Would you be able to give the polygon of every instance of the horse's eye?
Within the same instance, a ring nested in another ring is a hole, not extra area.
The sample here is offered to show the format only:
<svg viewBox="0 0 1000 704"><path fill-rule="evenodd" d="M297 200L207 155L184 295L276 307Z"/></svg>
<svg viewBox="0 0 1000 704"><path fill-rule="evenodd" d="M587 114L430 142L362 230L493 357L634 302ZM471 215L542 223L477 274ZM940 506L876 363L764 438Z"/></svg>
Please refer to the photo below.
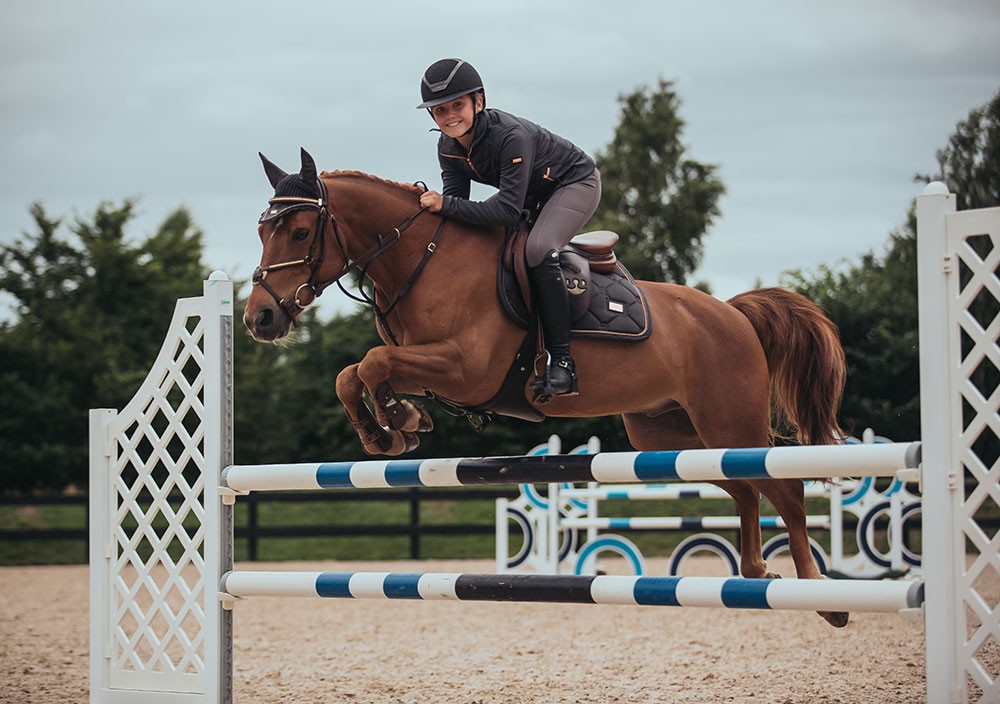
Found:
<svg viewBox="0 0 1000 704"><path fill-rule="evenodd" d="M298 242L303 241L307 239L309 235L309 230L305 228L298 228L293 231L292 235L292 239Z"/></svg>

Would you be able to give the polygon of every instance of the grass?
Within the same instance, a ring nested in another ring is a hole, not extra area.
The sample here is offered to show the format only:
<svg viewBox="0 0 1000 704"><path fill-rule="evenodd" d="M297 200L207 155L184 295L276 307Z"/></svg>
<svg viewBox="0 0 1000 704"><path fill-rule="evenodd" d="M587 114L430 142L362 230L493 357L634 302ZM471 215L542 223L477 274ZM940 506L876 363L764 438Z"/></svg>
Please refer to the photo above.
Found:
<svg viewBox="0 0 1000 704"><path fill-rule="evenodd" d="M408 526L410 509L408 501L312 501L283 503L267 502L257 504L259 527ZM494 554L494 503L492 499L421 500L419 521L426 526L476 524L488 527L489 535L423 535L420 539L421 557L427 559L493 558ZM406 559L409 555L409 537L405 535L349 535L337 536L258 538L258 559L265 561L335 559ZM47 539L43 540L0 540L0 565L85 563L87 558L87 546L82 539ZM86 507L82 505L0 506L0 530L21 529L50 529L81 530L86 526ZM601 515L606 517L671 515L686 516L735 515L734 503L727 500L688 500L681 501L605 501L600 504ZM666 556L690 533L667 531L637 531L626 534L647 557ZM248 504L237 502L234 521L238 529L248 526ZM825 499L807 499L807 513L822 514L829 510ZM249 553L248 539L238 538L235 544L235 559L245 560ZM822 531L813 531L812 536L829 552L829 536ZM510 538L512 553L519 547L520 531L513 525ZM724 531L722 536L735 544L736 531ZM773 509L764 501L761 515L774 515ZM782 531L765 531L764 541ZM159 519L153 526L160 530L166 523ZM919 531L914 531L913 538L919 546ZM135 520L127 524L127 530L134 530Z"/></svg>

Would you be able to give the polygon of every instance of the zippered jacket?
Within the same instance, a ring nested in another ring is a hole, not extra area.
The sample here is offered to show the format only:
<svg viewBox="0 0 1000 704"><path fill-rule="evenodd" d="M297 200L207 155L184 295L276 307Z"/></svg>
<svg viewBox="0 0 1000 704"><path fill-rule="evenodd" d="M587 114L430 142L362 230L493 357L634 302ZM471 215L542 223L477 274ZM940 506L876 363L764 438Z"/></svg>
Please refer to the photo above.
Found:
<svg viewBox="0 0 1000 704"><path fill-rule="evenodd" d="M518 222L524 209L535 215L557 188L582 180L596 169L593 159L569 141L530 121L496 109L486 109L477 117L474 139L468 151L455 139L442 134L438 142L439 160L442 172L443 190L442 215L475 224L512 226ZM472 180L495 187L500 191L483 202L469 201Z"/></svg>

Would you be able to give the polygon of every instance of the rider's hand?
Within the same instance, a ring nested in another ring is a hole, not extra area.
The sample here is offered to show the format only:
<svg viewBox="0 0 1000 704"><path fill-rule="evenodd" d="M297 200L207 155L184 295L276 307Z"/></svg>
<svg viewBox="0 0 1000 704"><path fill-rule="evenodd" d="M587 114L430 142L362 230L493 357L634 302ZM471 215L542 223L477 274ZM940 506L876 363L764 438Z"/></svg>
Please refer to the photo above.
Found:
<svg viewBox="0 0 1000 704"><path fill-rule="evenodd" d="M426 208L430 212L435 213L441 210L443 202L443 195L433 190L429 190L420 195L420 202L421 206Z"/></svg>

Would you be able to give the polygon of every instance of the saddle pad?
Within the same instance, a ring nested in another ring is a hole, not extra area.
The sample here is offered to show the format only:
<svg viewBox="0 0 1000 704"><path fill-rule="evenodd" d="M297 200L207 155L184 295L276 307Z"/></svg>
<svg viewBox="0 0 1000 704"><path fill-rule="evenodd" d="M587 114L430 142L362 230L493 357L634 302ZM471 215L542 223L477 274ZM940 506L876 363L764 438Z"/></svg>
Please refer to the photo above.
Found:
<svg viewBox="0 0 1000 704"><path fill-rule="evenodd" d="M652 331L647 301L640 288L622 263L618 261L613 272L606 274L591 271L590 305L571 323L571 337L584 338L613 339L632 342L644 341ZM505 267L498 267L498 293L507 314L524 330L534 326L534 315L527 311L518 286L512 273Z"/></svg>
<svg viewBox="0 0 1000 704"><path fill-rule="evenodd" d="M591 299L589 308L571 324L571 337L602 338L611 338L629 341L644 341L651 333L651 327L648 306L645 297L628 271L619 261L612 273L604 274L591 270Z"/></svg>

